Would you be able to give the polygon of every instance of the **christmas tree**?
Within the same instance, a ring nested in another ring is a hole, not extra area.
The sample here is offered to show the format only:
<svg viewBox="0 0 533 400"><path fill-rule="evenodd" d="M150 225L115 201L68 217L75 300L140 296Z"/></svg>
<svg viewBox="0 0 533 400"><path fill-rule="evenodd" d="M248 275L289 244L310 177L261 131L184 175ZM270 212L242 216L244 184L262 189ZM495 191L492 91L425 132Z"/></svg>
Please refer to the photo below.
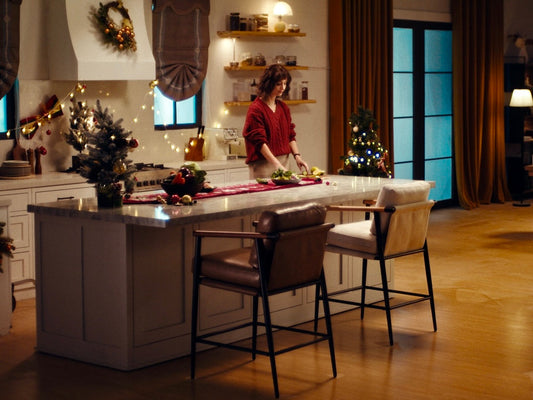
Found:
<svg viewBox="0 0 533 400"><path fill-rule="evenodd" d="M377 133L378 126L372 112L359 105L357 113L352 113L349 120L349 124L351 128L351 137L350 137L348 154L342 157L344 164L343 169L339 171L339 174L376 177L391 177L391 172L387 163L388 152L383 146Z"/></svg>
<svg viewBox="0 0 533 400"><path fill-rule="evenodd" d="M80 154L80 161L81 167L79 172L83 177L87 178L89 183L95 183L99 194L106 192L116 192L121 190L120 182L124 181L126 194L134 191L134 181L131 176L136 170L131 160L127 158L128 152L137 147L139 142L135 139L128 139L132 132L125 130L121 125L122 119L113 122L113 116L109 113L107 108L103 109L99 101L97 99L97 108L94 112L95 126L94 130L86 132L87 138L87 154Z"/></svg>

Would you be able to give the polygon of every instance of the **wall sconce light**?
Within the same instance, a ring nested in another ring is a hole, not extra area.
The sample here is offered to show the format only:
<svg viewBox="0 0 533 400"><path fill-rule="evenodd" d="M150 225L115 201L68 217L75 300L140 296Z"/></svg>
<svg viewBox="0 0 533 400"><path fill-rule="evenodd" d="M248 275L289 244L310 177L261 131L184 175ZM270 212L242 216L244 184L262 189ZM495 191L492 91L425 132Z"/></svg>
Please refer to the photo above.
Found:
<svg viewBox="0 0 533 400"><path fill-rule="evenodd" d="M291 6L287 3L283 1L277 1L274 7L273 14L279 18L277 23L275 24L274 29L275 32L284 32L286 28L285 22L283 22L282 17L287 16L291 16L293 15Z"/></svg>

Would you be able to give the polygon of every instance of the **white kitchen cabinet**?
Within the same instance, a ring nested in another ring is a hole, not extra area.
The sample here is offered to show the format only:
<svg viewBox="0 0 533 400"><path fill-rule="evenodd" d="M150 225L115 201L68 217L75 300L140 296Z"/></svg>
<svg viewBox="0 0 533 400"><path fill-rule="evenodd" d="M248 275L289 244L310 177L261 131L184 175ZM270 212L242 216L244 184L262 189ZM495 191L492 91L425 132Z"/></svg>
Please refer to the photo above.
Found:
<svg viewBox="0 0 533 400"><path fill-rule="evenodd" d="M14 257L10 261L10 276L11 282L17 282L28 281L18 287L19 292L16 299L34 297L34 286L31 282L34 278L34 269L31 255L33 246L33 220L31 216L27 211L27 206L31 201L31 189L20 189L22 190L4 191L0 191L0 199L12 201L9 210L9 218L8 229L10 237L14 239L13 244L16 248L13 253Z"/></svg>
<svg viewBox="0 0 533 400"><path fill-rule="evenodd" d="M75 184L73 185L62 185L54 187L46 187L33 189L34 197L32 202L36 203L52 202L79 198L88 198L95 197L95 190L93 186L88 184Z"/></svg>
<svg viewBox="0 0 533 400"><path fill-rule="evenodd" d="M11 316L12 308L10 272L10 258L4 255L0 255L2 258L2 265L3 273L0 273L0 336L8 334L11 326ZM10 200L0 201L0 221L8 224L4 229L4 235L9 237L9 217L8 208L10 205Z"/></svg>
<svg viewBox="0 0 533 400"><path fill-rule="evenodd" d="M207 174L206 177L207 181L209 181L211 185L215 186L230 185L234 183L245 181L249 180L249 170L247 166L243 167L232 168L216 169L206 169Z"/></svg>
<svg viewBox="0 0 533 400"><path fill-rule="evenodd" d="M0 200L8 200L12 202L9 208L9 223L8 228L9 234L14 240L13 244L16 248L14 252L14 256L10 261L10 281L15 284L15 296L17 300L35 297L35 278L34 251L34 231L33 216L27 212L27 204L34 203L53 202L65 199L95 197L94 187L86 183L32 187L29 181L28 188L11 190L0 190Z"/></svg>
<svg viewBox="0 0 533 400"><path fill-rule="evenodd" d="M243 168L235 168L226 170L227 180L227 182L232 183L244 181L249 180L249 170L248 166Z"/></svg>

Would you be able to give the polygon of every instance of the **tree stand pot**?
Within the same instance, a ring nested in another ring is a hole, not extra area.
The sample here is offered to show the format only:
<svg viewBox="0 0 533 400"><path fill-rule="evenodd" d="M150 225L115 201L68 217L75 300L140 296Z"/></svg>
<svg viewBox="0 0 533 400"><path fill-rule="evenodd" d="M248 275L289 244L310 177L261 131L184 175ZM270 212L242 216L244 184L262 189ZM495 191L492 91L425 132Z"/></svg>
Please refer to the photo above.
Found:
<svg viewBox="0 0 533 400"><path fill-rule="evenodd" d="M118 208L122 207L123 203L123 198L119 184L112 184L108 185L98 185L96 189L97 189L97 201L98 207L105 208Z"/></svg>

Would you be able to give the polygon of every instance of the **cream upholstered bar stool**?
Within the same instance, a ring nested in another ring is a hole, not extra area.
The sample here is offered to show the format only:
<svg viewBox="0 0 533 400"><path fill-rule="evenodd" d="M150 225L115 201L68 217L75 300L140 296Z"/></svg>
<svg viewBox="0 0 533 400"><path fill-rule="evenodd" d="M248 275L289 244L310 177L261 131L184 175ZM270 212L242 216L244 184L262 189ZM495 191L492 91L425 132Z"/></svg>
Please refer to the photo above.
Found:
<svg viewBox="0 0 533 400"><path fill-rule="evenodd" d="M336 376L336 367L327 291L323 268L323 262L327 233L334 225L325 222L326 208L316 203L273 211L263 211L256 223L256 232L241 232L196 230L194 234L195 238L195 253L193 265L193 285L191 343L191 379L195 378L196 344L201 343L252 353L252 360L257 354L269 356L275 396L279 397L277 373L275 356L293 350L322 341L328 341L333 375ZM199 299L199 289L203 285L252 296L252 321L226 329L201 335L197 334ZM269 296L315 285L317 293L321 293L326 324L326 333L286 326L275 325L271 322ZM253 239L254 247L240 248L202 255L202 242L206 240L215 240L218 238ZM274 346L273 329L286 330L307 336L307 341L276 350ZM220 334L243 328L251 328L251 346L246 347L237 343L227 343L216 337ZM259 350L257 344L257 326L265 327L267 350ZM262 301L263 313L263 322L258 322L258 309L259 297Z"/></svg>
<svg viewBox="0 0 533 400"><path fill-rule="evenodd" d="M434 299L427 240L427 235L430 211L435 202L428 199L431 184L423 181L414 181L403 184L387 184L382 187L375 202L365 202L367 206L329 206L328 211L351 212L366 212L365 220L337 225L328 232L326 251L362 258L362 278L360 286L329 293L329 301L351 305L360 306L362 320L366 307L385 310L388 328L389 342L393 345L393 335L391 319L391 310L423 301L429 301L433 320L433 330L437 330ZM423 293L389 288L386 267L386 260L412 255L423 252L427 288L427 292ZM368 260L378 260L381 278L381 287L368 285L367 278ZM379 303L365 304L366 290L383 291L383 300ZM352 291L360 291L361 295L360 301L355 301L332 297ZM397 302L393 304L390 299L391 295L401 295ZM318 307L315 306L315 330L318 317Z"/></svg>

